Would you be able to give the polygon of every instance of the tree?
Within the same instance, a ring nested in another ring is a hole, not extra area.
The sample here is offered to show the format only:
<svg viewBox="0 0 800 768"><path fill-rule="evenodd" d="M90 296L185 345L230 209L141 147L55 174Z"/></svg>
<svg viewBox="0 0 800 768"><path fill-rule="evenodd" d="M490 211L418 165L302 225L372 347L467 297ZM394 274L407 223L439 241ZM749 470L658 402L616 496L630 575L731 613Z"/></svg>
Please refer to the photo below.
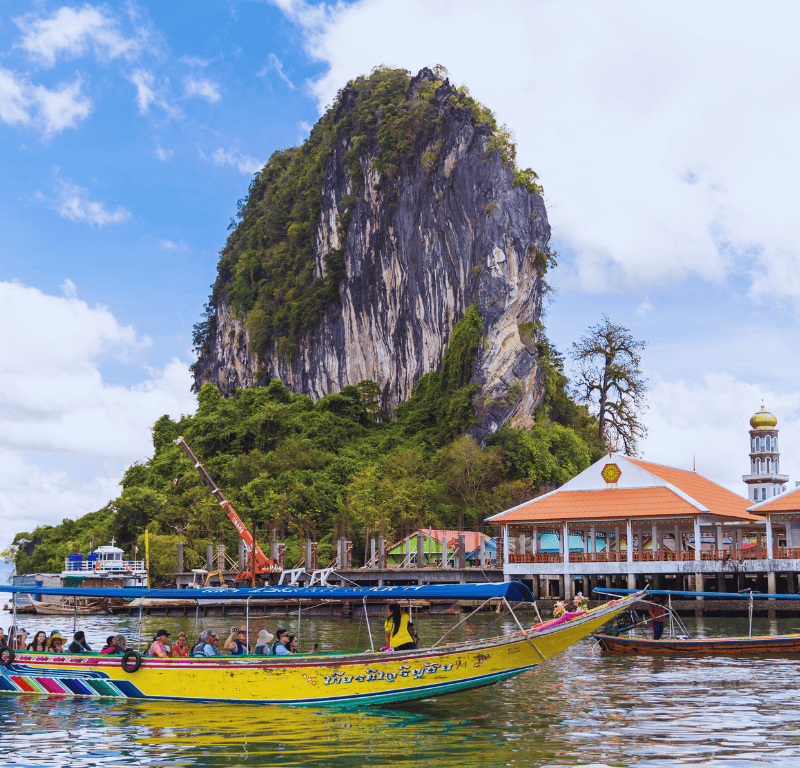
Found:
<svg viewBox="0 0 800 768"><path fill-rule="evenodd" d="M598 412L598 435L601 442L614 445L621 443L626 454L635 455L639 440L647 435L647 430L641 420L641 414L645 407L646 378L642 375L640 350L644 349L646 342L635 340L627 328L612 323L603 315L603 322L590 328L578 343L573 343L571 357L579 366L579 381L576 386L576 397L581 401L595 405Z"/></svg>

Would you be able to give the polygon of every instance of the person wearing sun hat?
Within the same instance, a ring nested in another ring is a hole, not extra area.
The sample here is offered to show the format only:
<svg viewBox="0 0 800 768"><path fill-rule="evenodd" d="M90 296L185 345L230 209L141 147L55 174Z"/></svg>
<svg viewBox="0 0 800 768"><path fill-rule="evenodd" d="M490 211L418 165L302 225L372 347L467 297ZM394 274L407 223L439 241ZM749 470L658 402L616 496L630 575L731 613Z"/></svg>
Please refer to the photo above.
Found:
<svg viewBox="0 0 800 768"><path fill-rule="evenodd" d="M269 655L270 644L275 637L266 629L263 629L259 631L257 642L254 651L256 655Z"/></svg>
<svg viewBox="0 0 800 768"><path fill-rule="evenodd" d="M64 640L63 636L58 631L54 631L51 635L48 642L47 652L58 653L62 653Z"/></svg>
<svg viewBox="0 0 800 768"><path fill-rule="evenodd" d="M169 648L166 646L167 640L171 635L167 630L161 629L156 634L153 642L147 652L148 655L163 658L167 657L169 654Z"/></svg>

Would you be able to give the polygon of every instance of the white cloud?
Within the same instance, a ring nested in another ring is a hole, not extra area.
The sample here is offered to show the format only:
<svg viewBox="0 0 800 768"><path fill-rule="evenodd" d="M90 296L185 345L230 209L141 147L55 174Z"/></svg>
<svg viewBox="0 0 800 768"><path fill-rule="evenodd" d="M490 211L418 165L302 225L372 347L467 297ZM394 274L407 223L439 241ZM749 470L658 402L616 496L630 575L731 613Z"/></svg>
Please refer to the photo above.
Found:
<svg viewBox="0 0 800 768"><path fill-rule="evenodd" d="M60 55L75 57L84 55L91 46L98 57L106 59L134 57L140 51L140 42L123 36L119 31L117 21L103 9L87 4L78 9L62 7L50 16L31 14L13 20L24 35L18 46L24 50L36 61L52 68Z"/></svg>
<svg viewBox="0 0 800 768"><path fill-rule="evenodd" d="M167 99L166 94L169 84L169 80L165 79L158 84L152 72L142 69L136 69L129 78L136 88L136 101L141 115L149 114L150 105L154 104L164 110L167 116L171 118L179 118L181 114L180 110L170 104Z"/></svg>
<svg viewBox="0 0 800 768"><path fill-rule="evenodd" d="M278 74L279 78L287 84L290 89L294 90L296 87L286 73L284 72L282 63L274 53L270 53L267 64L256 74L260 77L266 77L270 71L274 71Z"/></svg>
<svg viewBox="0 0 800 768"><path fill-rule="evenodd" d="M349 4L313 5L297 0L273 0L304 32L306 48L312 57L329 65L327 72L311 85L321 109L350 78L369 72L377 62L404 67L411 71L440 62L517 133L520 165L533 167L540 174L563 264L572 263L572 285L594 292L675 281L691 276L717 282L734 272L750 278L753 297L779 294L800 298L800 220L774 201L792 199L800 168L794 127L800 122L800 103L788 97L800 72L800 59L793 35L800 17L800 5L777 2L753 16L751 4L718 0L699 3L676 0L665 15L658 6L625 0L609 5L584 0L557 4L544 0L510 0L494 15L482 3L431 3L426 0L408 0L401 15L391 0L362 0ZM502 40L502 55L475 56L489 40ZM392 18L392 35L386 35L386 18Z"/></svg>
<svg viewBox="0 0 800 768"><path fill-rule="evenodd" d="M0 120L8 124L35 128L41 132L44 138L49 138L67 128L73 128L91 113L92 101L81 93L82 82L79 76L73 83L62 83L54 89L32 84L28 78L12 71L0 68Z"/></svg>
<svg viewBox="0 0 800 768"><path fill-rule="evenodd" d="M112 223L120 223L126 221L132 214L120 205L112 212L105 209L104 203L89 200L87 190L71 183L62 181L58 200L57 209L60 215L73 221L83 221L93 225L101 226Z"/></svg>
<svg viewBox="0 0 800 768"><path fill-rule="evenodd" d="M159 145L157 145L154 151L154 155L162 162L166 161L172 158L174 151L172 150L166 150Z"/></svg>
<svg viewBox="0 0 800 768"><path fill-rule="evenodd" d="M209 103L214 103L220 100L221 96L218 84L208 79L202 78L188 78L185 84L185 94L190 97L199 97L204 99Z"/></svg>
<svg viewBox="0 0 800 768"><path fill-rule="evenodd" d="M63 294L66 299L77 299L77 287L73 281L68 278L66 278L64 283L62 284L61 289Z"/></svg>
<svg viewBox="0 0 800 768"><path fill-rule="evenodd" d="M154 79L152 74L144 70L138 69L131 76L131 82L136 86L137 92L136 99L139 110L141 114L146 114L151 103L155 100L156 96L152 88Z"/></svg>
<svg viewBox="0 0 800 768"><path fill-rule="evenodd" d="M218 148L212 155L214 162L220 166L229 165L234 167L242 173L252 175L261 170L264 163L251 156L243 154L236 149L226 150L222 148Z"/></svg>
<svg viewBox="0 0 800 768"><path fill-rule="evenodd" d="M634 313L637 317L643 317L649 314L654 311L654 307L649 299L645 298L639 305L636 309Z"/></svg>
<svg viewBox="0 0 800 768"><path fill-rule="evenodd" d="M195 401L189 390L191 379L186 363L173 359L161 370L150 370L143 384L129 387L113 385L103 380L101 368L106 359L133 360L151 341L138 335L131 326L121 326L106 307L91 307L77 298L75 284L66 279L63 299L17 283L0 282L0 323L17 329L4 340L4 354L0 359L0 430L4 436L0 454L0 549L4 548L19 530L30 530L38 524L52 524L99 508L119 493L117 485L127 465L152 455L150 429L155 420L166 413L174 417L195 411Z"/></svg>
<svg viewBox="0 0 800 768"><path fill-rule="evenodd" d="M160 241L160 247L165 250L176 252L177 251L185 251L189 249L183 241L176 243L172 241L164 239Z"/></svg>
<svg viewBox="0 0 800 768"><path fill-rule="evenodd" d="M777 418L780 431L781 473L790 475L792 487L795 480L800 480L800 390L779 394L761 385L738 380L726 373L706 374L700 382L658 380L651 384L648 398L650 407L646 415L649 435L642 445L646 459L691 470L695 462L699 473L741 495L746 496L746 488L740 476L749 472L749 418L764 404Z"/></svg>

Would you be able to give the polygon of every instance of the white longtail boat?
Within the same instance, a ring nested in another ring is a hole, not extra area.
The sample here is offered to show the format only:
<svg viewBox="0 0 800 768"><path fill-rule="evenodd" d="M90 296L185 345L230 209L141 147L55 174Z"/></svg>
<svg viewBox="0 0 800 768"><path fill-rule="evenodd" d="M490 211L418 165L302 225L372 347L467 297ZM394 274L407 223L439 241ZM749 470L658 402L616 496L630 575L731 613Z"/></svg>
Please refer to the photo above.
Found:
<svg viewBox="0 0 800 768"><path fill-rule="evenodd" d="M375 651L370 633L370 650L362 652L327 652L287 656L219 656L207 658L162 658L143 656L131 649L122 657L94 653L72 654L49 654L21 651L0 653L0 691L7 694L42 694L159 699L177 699L322 706L362 706L427 698L497 683L515 676L547 660L591 634L642 596L636 594L595 608L524 628L509 603L532 602L530 591L520 582L470 585L431 585L411 587L266 587L255 589L224 590L225 598L237 598L248 603L253 599L300 600L366 600L435 599L502 601L517 625L513 633L488 638L441 644L452 628L432 647L390 652ZM149 597L161 599L219 600L221 589L211 588L191 590L99 589L80 589L81 597ZM74 595L77 590L60 588L10 587L13 593Z"/></svg>

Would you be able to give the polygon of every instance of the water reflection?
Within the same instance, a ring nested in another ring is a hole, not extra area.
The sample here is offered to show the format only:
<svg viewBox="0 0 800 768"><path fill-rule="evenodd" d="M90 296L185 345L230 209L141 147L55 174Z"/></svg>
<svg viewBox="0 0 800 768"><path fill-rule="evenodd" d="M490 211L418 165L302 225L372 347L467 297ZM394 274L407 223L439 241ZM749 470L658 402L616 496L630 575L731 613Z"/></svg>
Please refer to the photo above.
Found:
<svg viewBox="0 0 800 768"><path fill-rule="evenodd" d="M599 654L585 641L558 658L518 678L493 687L391 708L345 711L193 703L0 696L0 757L6 767L126 765L197 766L325 765L336 766L430 764L484 766L564 766L568 765L647 766L709 765L744 768L767 765L794 767L800 760L800 738L795 703L800 693L800 658L731 658L614 657ZM318 642L329 648L367 647L366 626L357 620L303 619L305 643ZM747 634L747 619L686 619L690 632L698 637ZM136 632L136 618L91 617L80 622L93 644L120 627L130 636ZM148 640L157 628L193 630L193 618L145 618L142 634ZM797 631L798 620L756 618L754 632L764 634ZM454 624L453 617L419 617L427 640ZM71 621L25 619L30 628L71 630ZM208 619L199 627L224 632L238 619ZM296 616L283 620L254 621L256 627L296 626ZM490 615L477 618L477 630L495 618ZM500 631L513 631L513 624L500 621Z"/></svg>

